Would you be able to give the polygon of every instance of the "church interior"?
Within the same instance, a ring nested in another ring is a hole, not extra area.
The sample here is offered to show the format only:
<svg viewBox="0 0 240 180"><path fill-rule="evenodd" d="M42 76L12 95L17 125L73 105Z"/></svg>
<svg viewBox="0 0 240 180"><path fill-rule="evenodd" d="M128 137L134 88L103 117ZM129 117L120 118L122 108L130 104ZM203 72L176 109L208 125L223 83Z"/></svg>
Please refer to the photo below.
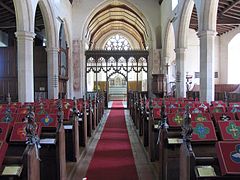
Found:
<svg viewBox="0 0 240 180"><path fill-rule="evenodd" d="M85 0L0 0L0 180L100 180L104 179L119 180L201 180L240 180L240 62L238 58L240 54L240 0Z"/></svg>

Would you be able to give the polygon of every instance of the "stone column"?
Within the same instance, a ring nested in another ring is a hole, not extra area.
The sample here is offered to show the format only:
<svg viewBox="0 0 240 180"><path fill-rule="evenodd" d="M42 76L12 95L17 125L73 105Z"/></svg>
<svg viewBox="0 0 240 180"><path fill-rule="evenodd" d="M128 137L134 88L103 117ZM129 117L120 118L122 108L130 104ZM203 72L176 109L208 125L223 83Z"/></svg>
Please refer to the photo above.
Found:
<svg viewBox="0 0 240 180"><path fill-rule="evenodd" d="M33 40L35 37L35 33L31 32L20 31L15 33L15 34L17 38L17 48L18 76L18 101L21 102L33 102L34 100L34 83L33 62Z"/></svg>
<svg viewBox="0 0 240 180"><path fill-rule="evenodd" d="M185 71L184 64L186 56L186 48L177 48L175 49L176 55L176 72L177 70L176 75L176 97L184 97L186 96L185 83Z"/></svg>
<svg viewBox="0 0 240 180"><path fill-rule="evenodd" d="M58 97L59 90L58 81L58 48L46 48L47 54L47 64L48 72L47 70L48 78L48 98L51 99L57 99Z"/></svg>
<svg viewBox="0 0 240 180"><path fill-rule="evenodd" d="M79 59L80 63L80 73L79 71L80 75L80 97L83 97L86 93L87 89L86 84L86 78L87 80L86 73L86 63L87 59L86 61L85 50L85 43L84 41L80 41L80 61Z"/></svg>
<svg viewBox="0 0 240 180"><path fill-rule="evenodd" d="M207 31L202 31L198 33L198 35L200 39L200 101L205 101L209 102L213 100L214 100L214 55L215 39L216 33L215 31L211 31L205 30Z"/></svg>

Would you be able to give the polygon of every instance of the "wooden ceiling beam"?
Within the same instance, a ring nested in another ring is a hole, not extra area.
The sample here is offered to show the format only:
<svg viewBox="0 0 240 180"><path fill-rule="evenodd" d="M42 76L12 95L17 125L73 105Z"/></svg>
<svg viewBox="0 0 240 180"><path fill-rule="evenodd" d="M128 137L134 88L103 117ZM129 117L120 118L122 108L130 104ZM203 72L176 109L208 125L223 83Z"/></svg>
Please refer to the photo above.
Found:
<svg viewBox="0 0 240 180"><path fill-rule="evenodd" d="M15 11L10 8L5 4L1 1L0 2L0 6L1 6L5 9L11 13L15 15Z"/></svg>
<svg viewBox="0 0 240 180"><path fill-rule="evenodd" d="M237 1L232 2L232 4L225 9L222 13L223 14L224 14L228 11L232 9L230 8L232 8L240 2L240 0L235 0Z"/></svg>
<svg viewBox="0 0 240 180"><path fill-rule="evenodd" d="M16 23L14 22L3 22L5 23L0 23L0 29L6 29L15 28L16 27Z"/></svg>
<svg viewBox="0 0 240 180"><path fill-rule="evenodd" d="M226 14L224 14L222 15L227 17L236 19L240 20L240 17L235 17L237 16Z"/></svg>

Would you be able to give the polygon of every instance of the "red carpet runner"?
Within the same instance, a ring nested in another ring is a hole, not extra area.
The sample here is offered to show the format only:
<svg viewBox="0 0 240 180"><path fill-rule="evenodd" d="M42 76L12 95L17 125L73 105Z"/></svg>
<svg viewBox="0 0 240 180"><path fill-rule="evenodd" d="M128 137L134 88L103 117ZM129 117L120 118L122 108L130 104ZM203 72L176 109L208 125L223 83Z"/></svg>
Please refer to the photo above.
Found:
<svg viewBox="0 0 240 180"><path fill-rule="evenodd" d="M116 110L111 110L109 116L107 120L101 136L97 145L92 159L87 172L86 176L88 180L107 180L105 179L112 180L137 180L138 177L131 148L130 142L125 122L124 111L120 109ZM118 105L113 102L113 106Z"/></svg>

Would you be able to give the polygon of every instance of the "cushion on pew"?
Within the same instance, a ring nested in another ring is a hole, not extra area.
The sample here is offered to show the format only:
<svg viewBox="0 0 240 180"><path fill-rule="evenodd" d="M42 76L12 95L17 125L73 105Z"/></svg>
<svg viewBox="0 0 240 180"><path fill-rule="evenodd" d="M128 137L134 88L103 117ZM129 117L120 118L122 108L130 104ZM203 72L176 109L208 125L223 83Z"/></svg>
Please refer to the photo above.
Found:
<svg viewBox="0 0 240 180"><path fill-rule="evenodd" d="M194 114L195 113L191 114L191 120L193 121L200 122L207 121L211 121L211 117L209 113L202 113Z"/></svg>
<svg viewBox="0 0 240 180"><path fill-rule="evenodd" d="M170 109L170 113L184 113L185 112L185 108L183 107L178 107L174 108L168 108Z"/></svg>
<svg viewBox="0 0 240 180"><path fill-rule="evenodd" d="M6 114L0 114L0 122L2 122L13 123L14 119L12 115L8 118L7 118Z"/></svg>
<svg viewBox="0 0 240 180"><path fill-rule="evenodd" d="M25 142L26 140L26 130L25 132L26 123L24 122L17 122L15 123L14 124L13 129L10 136L10 140L8 141L13 142ZM37 123L37 134L39 137L41 130L41 128L39 123Z"/></svg>
<svg viewBox="0 0 240 180"><path fill-rule="evenodd" d="M213 113L214 120L217 122L218 121L224 121L235 120L236 119L234 113L228 112L224 113Z"/></svg>
<svg viewBox="0 0 240 180"><path fill-rule="evenodd" d="M36 121L42 124L40 125L43 127L57 127L58 122L57 119L57 114L47 114L45 115L36 115Z"/></svg>
<svg viewBox="0 0 240 180"><path fill-rule="evenodd" d="M228 107L227 110L227 112L230 112L235 113L240 112L240 107Z"/></svg>
<svg viewBox="0 0 240 180"><path fill-rule="evenodd" d="M18 108L23 104L20 102L13 102L9 104L11 105L9 106Z"/></svg>
<svg viewBox="0 0 240 180"><path fill-rule="evenodd" d="M17 111L18 114L27 114L29 112L28 108L19 108Z"/></svg>
<svg viewBox="0 0 240 180"><path fill-rule="evenodd" d="M3 108L7 107L7 104L0 104L0 112Z"/></svg>
<svg viewBox="0 0 240 180"><path fill-rule="evenodd" d="M182 124L184 119L183 114L184 113L174 113L170 114L167 114L168 119L168 123L170 127L180 127Z"/></svg>
<svg viewBox="0 0 240 180"><path fill-rule="evenodd" d="M230 140L230 141L235 140L240 140L240 121L237 121L231 120L229 121L219 121L218 124L220 131L222 139L223 140L225 141Z"/></svg>
<svg viewBox="0 0 240 180"><path fill-rule="evenodd" d="M230 102L229 105L231 107L240 107L240 103L238 102Z"/></svg>
<svg viewBox="0 0 240 180"><path fill-rule="evenodd" d="M17 122L23 122L27 119L25 119L27 114L18 114L16 121Z"/></svg>
<svg viewBox="0 0 240 180"><path fill-rule="evenodd" d="M40 115L44 115L49 114L50 110L47 108L42 108L44 109L38 108L36 108L35 111L36 114Z"/></svg>
<svg viewBox="0 0 240 180"><path fill-rule="evenodd" d="M68 102L64 102L66 103L63 103L63 109L68 109L72 107L73 107L72 103Z"/></svg>
<svg viewBox="0 0 240 180"><path fill-rule="evenodd" d="M239 175L240 173L240 141L220 141L216 143L216 149L218 160L219 162L222 175L230 174L234 174Z"/></svg>
<svg viewBox="0 0 240 180"><path fill-rule="evenodd" d="M2 164L5 157L6 152L8 147L8 144L6 142L2 141L0 141L0 170L2 165Z"/></svg>
<svg viewBox="0 0 240 180"><path fill-rule="evenodd" d="M204 108L196 107L191 108L189 109L191 114L196 114L203 113L205 111Z"/></svg>
<svg viewBox="0 0 240 180"><path fill-rule="evenodd" d="M192 120L191 124L193 129L192 137L192 141L217 141L217 138L214 125L212 121L200 122L193 122Z"/></svg>
<svg viewBox="0 0 240 180"><path fill-rule="evenodd" d="M209 107L210 114L211 113L224 113L225 111L225 107L223 106L212 106L214 107Z"/></svg>
<svg viewBox="0 0 240 180"><path fill-rule="evenodd" d="M159 120L161 117L161 109L159 108L153 108L153 117L155 120Z"/></svg>
<svg viewBox="0 0 240 180"><path fill-rule="evenodd" d="M64 120L69 120L70 118L70 112L71 114L70 109L63 109L64 115ZM50 114L57 114L58 113L58 109L54 108L55 109L50 109Z"/></svg>
<svg viewBox="0 0 240 180"><path fill-rule="evenodd" d="M9 126L10 127L8 123L1 122L0 125L0 141L6 141L7 135L9 130Z"/></svg>
<svg viewBox="0 0 240 180"><path fill-rule="evenodd" d="M10 107L9 109L11 113L16 113L17 112L17 108L15 107ZM1 109L1 113L5 113L6 112L8 108L6 107Z"/></svg>

